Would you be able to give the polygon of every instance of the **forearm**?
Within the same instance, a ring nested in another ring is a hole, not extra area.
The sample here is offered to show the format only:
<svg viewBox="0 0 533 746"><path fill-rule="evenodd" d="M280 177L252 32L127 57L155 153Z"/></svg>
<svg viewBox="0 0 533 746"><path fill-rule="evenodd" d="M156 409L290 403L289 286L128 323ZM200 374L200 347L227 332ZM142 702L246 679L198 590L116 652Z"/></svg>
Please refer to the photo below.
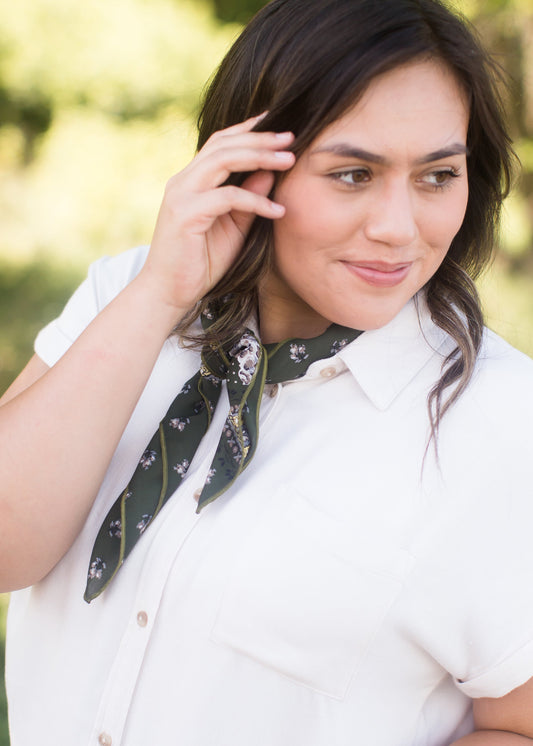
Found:
<svg viewBox="0 0 533 746"><path fill-rule="evenodd" d="M141 280L134 280L89 326L56 365L30 387L0 408L1 473L0 492L0 590L10 590L36 582L52 568L71 545L83 525L118 442L144 387L163 344L179 316L177 309L154 302L154 292Z"/></svg>
<svg viewBox="0 0 533 746"><path fill-rule="evenodd" d="M451 746L524 746L533 744L533 740L528 737L505 731L493 730L479 730L454 742Z"/></svg>

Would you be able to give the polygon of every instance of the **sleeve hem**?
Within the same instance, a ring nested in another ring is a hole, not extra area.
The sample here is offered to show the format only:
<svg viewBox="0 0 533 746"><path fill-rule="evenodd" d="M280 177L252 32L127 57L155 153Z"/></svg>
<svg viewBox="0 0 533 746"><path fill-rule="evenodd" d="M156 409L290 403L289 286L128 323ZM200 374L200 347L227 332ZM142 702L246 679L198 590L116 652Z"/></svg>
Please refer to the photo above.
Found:
<svg viewBox="0 0 533 746"><path fill-rule="evenodd" d="M98 314L138 273L145 262L149 247L141 246L111 257L102 257L90 266L87 277L70 298L60 316L41 330L35 341L34 348L36 353L47 365L52 366L61 358L77 338Z"/></svg>
<svg viewBox="0 0 533 746"><path fill-rule="evenodd" d="M514 689L528 681L533 675L533 640L490 669L468 680L456 682L459 689L468 696L472 698L479 698L483 697L498 698L504 696Z"/></svg>
<svg viewBox="0 0 533 746"><path fill-rule="evenodd" d="M51 367L65 354L72 344L73 340L66 336L61 330L56 322L54 320L40 331L35 340L34 347L35 352L45 364Z"/></svg>

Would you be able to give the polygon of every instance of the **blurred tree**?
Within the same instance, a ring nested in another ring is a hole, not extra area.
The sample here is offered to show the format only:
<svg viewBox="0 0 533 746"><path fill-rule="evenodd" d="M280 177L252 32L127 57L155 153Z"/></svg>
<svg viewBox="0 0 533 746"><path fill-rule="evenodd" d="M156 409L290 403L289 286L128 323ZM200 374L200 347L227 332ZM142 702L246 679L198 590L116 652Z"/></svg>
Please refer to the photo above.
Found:
<svg viewBox="0 0 533 746"><path fill-rule="evenodd" d="M19 129L24 139L24 146L22 150L22 160L25 165L29 164L34 156L36 143L39 136L48 130L52 121L53 107L49 98L43 93L39 91L30 91L22 96L13 96L9 89L0 84L0 126L13 125Z"/></svg>
<svg viewBox="0 0 533 746"><path fill-rule="evenodd" d="M517 189L508 204L508 229L502 243L506 260L511 269L533 271L533 4L532 0L467 0L467 7L470 16L492 54L505 71L509 86L505 94L511 125L512 134L522 167Z"/></svg>
<svg viewBox="0 0 533 746"><path fill-rule="evenodd" d="M69 0L0 0L0 213L2 217L0 256L19 263L39 255L62 257L62 261L82 265L106 251L114 252L149 240L164 183L192 154L194 146L194 120L203 86L235 34L236 27L216 20L210 0L96 0L87 3L73 3Z"/></svg>
<svg viewBox="0 0 533 746"><path fill-rule="evenodd" d="M266 4L266 0L212 0L216 15L221 20L225 22L230 22L245 23L262 7Z"/></svg>
<svg viewBox="0 0 533 746"><path fill-rule="evenodd" d="M19 0L13 4L0 0L0 127L14 125L23 133L27 145L23 157L30 158L36 138L49 129L54 115L67 109L80 108L96 110L119 121L153 120L173 106L191 113L195 111L200 92L228 39L228 34L214 19L210 6L205 2L158 0L149 3L142 0L94 0L90 3L71 3L64 0Z"/></svg>

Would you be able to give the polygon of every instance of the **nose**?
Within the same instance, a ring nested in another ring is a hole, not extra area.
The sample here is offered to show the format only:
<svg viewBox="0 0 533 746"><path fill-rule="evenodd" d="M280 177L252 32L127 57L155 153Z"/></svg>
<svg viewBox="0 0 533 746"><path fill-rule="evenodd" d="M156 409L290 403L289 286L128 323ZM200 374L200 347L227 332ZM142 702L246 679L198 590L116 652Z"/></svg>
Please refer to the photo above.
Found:
<svg viewBox="0 0 533 746"><path fill-rule="evenodd" d="M365 233L367 238L372 241L381 243L394 247L401 247L410 245L417 237L419 232L415 214L413 200L409 184L398 178L384 183L378 194L374 193L371 207L368 212L365 227Z"/></svg>

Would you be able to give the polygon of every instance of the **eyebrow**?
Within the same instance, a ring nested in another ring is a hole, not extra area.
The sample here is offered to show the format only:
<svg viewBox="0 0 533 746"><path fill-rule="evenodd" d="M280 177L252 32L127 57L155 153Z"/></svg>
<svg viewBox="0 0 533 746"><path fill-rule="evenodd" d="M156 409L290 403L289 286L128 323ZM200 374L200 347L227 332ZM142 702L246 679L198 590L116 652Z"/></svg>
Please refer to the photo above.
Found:
<svg viewBox="0 0 533 746"><path fill-rule="evenodd" d="M387 165L388 161L386 157L343 143L338 143L313 150L310 155L322 154L323 153L336 155L342 157L360 160L381 165ZM454 143L449 146L447 146L423 156L415 161L415 165L421 165L429 163L453 156L469 154L468 148L463 143Z"/></svg>

